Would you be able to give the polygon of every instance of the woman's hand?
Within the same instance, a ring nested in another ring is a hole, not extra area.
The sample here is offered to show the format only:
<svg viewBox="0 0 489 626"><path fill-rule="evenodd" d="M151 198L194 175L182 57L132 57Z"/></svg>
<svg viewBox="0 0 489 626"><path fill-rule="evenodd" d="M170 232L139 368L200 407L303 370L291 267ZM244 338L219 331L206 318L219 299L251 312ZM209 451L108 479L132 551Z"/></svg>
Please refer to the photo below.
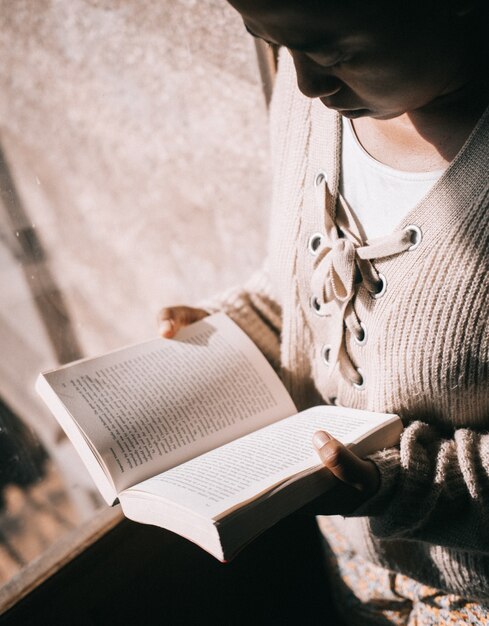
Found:
<svg viewBox="0 0 489 626"><path fill-rule="evenodd" d="M377 491L380 485L380 475L376 465L372 461L362 459L326 432L318 430L313 437L313 443L324 466L336 479L336 484L327 492L305 507L304 512L320 515L348 514L352 512Z"/></svg>
<svg viewBox="0 0 489 626"><path fill-rule="evenodd" d="M182 328L200 320L209 315L206 310L185 306L175 306L161 309L157 317L158 329L159 335L163 338L173 338L176 333Z"/></svg>

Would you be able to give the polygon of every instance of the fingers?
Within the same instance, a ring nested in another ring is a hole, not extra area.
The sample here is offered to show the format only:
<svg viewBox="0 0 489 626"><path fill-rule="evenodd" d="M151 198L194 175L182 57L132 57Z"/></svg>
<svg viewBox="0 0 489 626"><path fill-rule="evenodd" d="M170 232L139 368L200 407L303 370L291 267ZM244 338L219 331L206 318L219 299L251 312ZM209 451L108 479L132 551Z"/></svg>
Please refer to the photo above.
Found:
<svg viewBox="0 0 489 626"><path fill-rule="evenodd" d="M159 335L163 338L172 338L182 328L202 319L208 315L208 312L204 310L186 306L176 306L161 309L157 318Z"/></svg>
<svg viewBox="0 0 489 626"><path fill-rule="evenodd" d="M369 460L363 460L326 432L322 431L317 431L313 438L313 443L323 464L341 481L353 487L359 491L367 493L373 493L377 490L380 480L379 472L375 464Z"/></svg>

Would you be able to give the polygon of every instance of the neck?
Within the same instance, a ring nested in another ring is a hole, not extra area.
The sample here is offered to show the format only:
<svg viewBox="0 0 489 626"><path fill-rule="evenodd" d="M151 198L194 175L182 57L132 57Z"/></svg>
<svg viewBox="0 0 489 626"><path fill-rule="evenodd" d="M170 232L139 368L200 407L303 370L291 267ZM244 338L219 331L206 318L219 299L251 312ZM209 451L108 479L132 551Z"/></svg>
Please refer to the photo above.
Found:
<svg viewBox="0 0 489 626"><path fill-rule="evenodd" d="M355 131L363 147L376 159L394 168L409 171L430 171L444 169L455 158L485 110L489 103L489 82L484 76L483 80L476 81L441 97L424 107L389 120L381 120L370 118L360 118L354 122Z"/></svg>

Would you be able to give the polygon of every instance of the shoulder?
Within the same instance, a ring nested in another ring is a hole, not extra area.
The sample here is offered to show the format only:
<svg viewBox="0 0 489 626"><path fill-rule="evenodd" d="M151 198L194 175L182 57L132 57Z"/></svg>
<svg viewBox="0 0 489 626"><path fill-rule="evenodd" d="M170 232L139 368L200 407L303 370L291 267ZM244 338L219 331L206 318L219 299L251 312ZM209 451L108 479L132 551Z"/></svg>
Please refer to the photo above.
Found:
<svg viewBox="0 0 489 626"><path fill-rule="evenodd" d="M304 159L304 152L308 152L313 136L322 143L330 144L330 138L334 138L338 131L338 114L334 111L327 109L319 99L312 99L303 95L298 88L294 64L291 56L287 49L281 49L278 60L278 67L270 109L270 128L272 155L275 164L286 156L298 159Z"/></svg>

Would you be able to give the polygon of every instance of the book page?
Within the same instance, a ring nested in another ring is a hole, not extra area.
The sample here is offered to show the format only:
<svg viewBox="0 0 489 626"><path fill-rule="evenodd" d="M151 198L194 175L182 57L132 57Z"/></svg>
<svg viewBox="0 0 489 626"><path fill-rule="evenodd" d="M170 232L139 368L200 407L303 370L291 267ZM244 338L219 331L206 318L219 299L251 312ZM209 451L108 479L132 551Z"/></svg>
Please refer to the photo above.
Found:
<svg viewBox="0 0 489 626"><path fill-rule="evenodd" d="M353 446L363 440L363 455L368 454L381 447L395 445L398 441L402 426L400 419L395 416L330 406L320 406L312 408L268 426L201 456L132 488L128 493L145 493L165 498L205 516L218 518L228 511L306 470L321 466L320 460L312 445L312 436L318 430L325 430L346 445ZM389 424L394 424L394 429L384 428ZM382 438L382 428L388 435Z"/></svg>
<svg viewBox="0 0 489 626"><path fill-rule="evenodd" d="M183 330L175 340L158 339L124 349L93 359L85 360L46 374L45 378L60 398L66 409L95 448L118 491L294 412L295 406L272 368L250 339L225 315L217 314Z"/></svg>

